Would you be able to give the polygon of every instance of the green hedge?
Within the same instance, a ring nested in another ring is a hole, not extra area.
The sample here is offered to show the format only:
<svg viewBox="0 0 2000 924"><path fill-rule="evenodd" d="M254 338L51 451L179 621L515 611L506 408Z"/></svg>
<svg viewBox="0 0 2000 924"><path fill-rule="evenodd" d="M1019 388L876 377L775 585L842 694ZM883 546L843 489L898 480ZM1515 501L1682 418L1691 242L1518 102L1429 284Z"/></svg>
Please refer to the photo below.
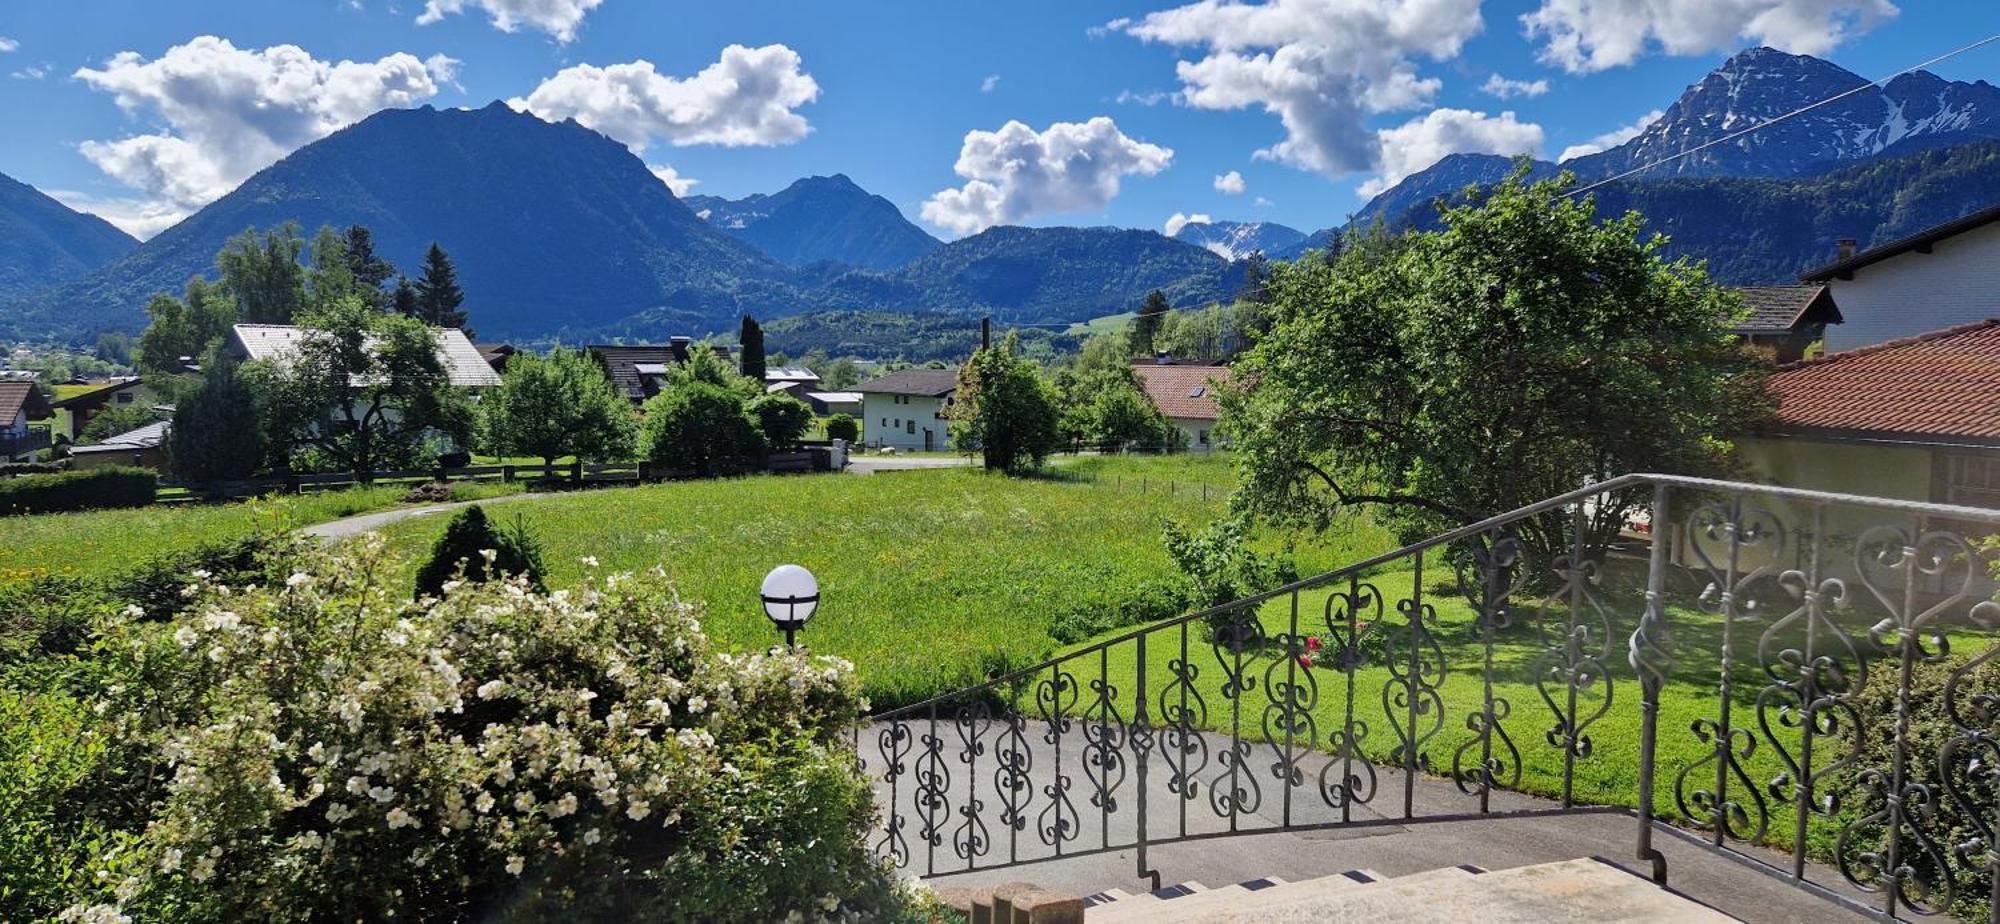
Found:
<svg viewBox="0 0 2000 924"><path fill-rule="evenodd" d="M109 467L85 471L22 476L0 481L0 516L79 511L97 509L146 506L154 502L158 486L158 475L150 470L126 467Z"/></svg>

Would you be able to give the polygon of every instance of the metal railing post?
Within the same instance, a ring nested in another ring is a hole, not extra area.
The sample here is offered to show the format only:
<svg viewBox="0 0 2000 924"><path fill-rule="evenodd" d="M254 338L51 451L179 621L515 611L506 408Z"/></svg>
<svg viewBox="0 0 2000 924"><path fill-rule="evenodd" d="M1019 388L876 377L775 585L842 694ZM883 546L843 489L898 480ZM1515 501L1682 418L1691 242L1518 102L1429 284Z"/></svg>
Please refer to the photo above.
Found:
<svg viewBox="0 0 2000 924"><path fill-rule="evenodd" d="M1668 528L1670 488L1662 483L1655 488L1650 525L1652 539L1644 615L1630 642L1630 659L1641 687L1636 858L1651 863L1652 880L1664 886L1668 880L1665 856L1653 845L1659 703L1671 652L1666 646L1666 620L1664 586L1671 532Z"/></svg>

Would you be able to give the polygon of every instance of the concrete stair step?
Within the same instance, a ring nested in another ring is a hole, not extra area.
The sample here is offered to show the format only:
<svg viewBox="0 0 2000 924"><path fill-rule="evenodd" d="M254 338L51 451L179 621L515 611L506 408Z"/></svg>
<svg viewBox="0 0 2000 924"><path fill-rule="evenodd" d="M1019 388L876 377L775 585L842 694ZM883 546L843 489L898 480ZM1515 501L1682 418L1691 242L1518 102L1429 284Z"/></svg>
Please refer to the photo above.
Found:
<svg viewBox="0 0 2000 924"><path fill-rule="evenodd" d="M1118 902L1089 908L1085 917L1090 924L1129 924L1133 922L1152 922L1192 920L1199 915L1232 908L1257 906L1328 892L1361 888L1383 880L1380 874L1367 870L1352 870L1341 874L1296 882L1287 882L1269 877L1167 900Z"/></svg>
<svg viewBox="0 0 2000 924"><path fill-rule="evenodd" d="M1652 882L1598 860L1582 859L1479 874L1457 867L1404 876L1362 888L1332 888L1319 892L1268 890L1232 905L1178 908L1163 905L1151 921L1178 924L1303 924L1357 924L1389 921L1452 924L1475 921L1487 924L1714 924L1735 920L1656 886Z"/></svg>

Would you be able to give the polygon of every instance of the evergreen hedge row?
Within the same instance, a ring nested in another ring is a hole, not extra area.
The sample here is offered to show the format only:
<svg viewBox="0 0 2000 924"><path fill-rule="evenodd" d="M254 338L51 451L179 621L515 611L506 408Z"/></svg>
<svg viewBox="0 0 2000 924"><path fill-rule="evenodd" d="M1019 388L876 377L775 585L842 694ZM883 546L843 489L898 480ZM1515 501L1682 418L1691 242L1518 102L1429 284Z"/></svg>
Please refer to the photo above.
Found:
<svg viewBox="0 0 2000 924"><path fill-rule="evenodd" d="M151 470L128 467L107 467L98 469L50 474L26 475L0 481L0 516L6 516L144 506L154 503L159 477Z"/></svg>

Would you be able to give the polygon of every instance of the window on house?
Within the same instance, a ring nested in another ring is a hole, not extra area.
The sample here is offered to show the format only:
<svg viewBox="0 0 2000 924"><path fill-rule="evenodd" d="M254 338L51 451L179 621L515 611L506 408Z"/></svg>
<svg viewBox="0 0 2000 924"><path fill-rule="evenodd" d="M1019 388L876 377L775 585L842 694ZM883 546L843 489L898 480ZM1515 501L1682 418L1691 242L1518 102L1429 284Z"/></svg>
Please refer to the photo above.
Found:
<svg viewBox="0 0 2000 924"><path fill-rule="evenodd" d="M914 435L916 431L915 419L912 419L906 422L906 434Z"/></svg>
<svg viewBox="0 0 2000 924"><path fill-rule="evenodd" d="M1949 504L1987 508L2000 508L2000 456L1951 454L1942 457L1943 476L1938 500Z"/></svg>
<svg viewBox="0 0 2000 924"><path fill-rule="evenodd" d="M1202 386L1196 386L1190 390L1188 397L1197 399L1203 397L1206 388Z"/></svg>
<svg viewBox="0 0 2000 924"><path fill-rule="evenodd" d="M128 392L121 392L114 397L117 404L129 404L133 402L134 396Z"/></svg>
<svg viewBox="0 0 2000 924"><path fill-rule="evenodd" d="M1203 429L1198 432L1198 443L1201 445L1208 445L1210 441L1210 434L1209 430Z"/></svg>

